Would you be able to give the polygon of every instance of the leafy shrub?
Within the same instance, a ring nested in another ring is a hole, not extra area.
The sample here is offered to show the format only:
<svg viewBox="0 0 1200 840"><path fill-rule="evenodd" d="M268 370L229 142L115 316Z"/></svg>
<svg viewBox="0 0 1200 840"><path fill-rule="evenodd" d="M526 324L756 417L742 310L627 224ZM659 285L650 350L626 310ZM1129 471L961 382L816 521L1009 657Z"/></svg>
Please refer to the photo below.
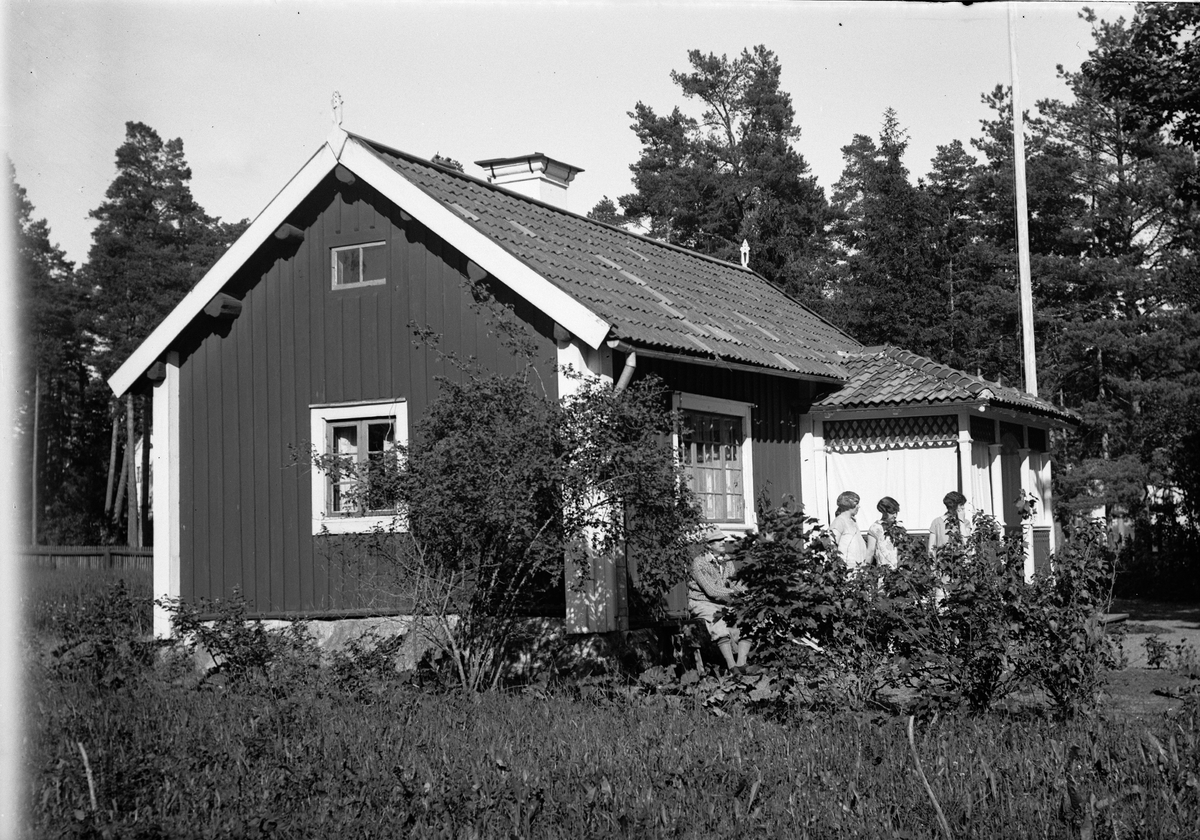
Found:
<svg viewBox="0 0 1200 840"><path fill-rule="evenodd" d="M220 676L231 686L265 686L278 695L285 695L295 682L300 681L320 664L315 642L302 622L291 622L281 629L267 628L261 620L247 618L247 603L236 588L231 598L200 602L197 606L176 600L164 603L170 612L172 631L189 649L207 654L213 661L204 676L205 680Z"/></svg>
<svg viewBox="0 0 1200 840"><path fill-rule="evenodd" d="M953 541L937 550L936 565L945 582L945 599L939 610L943 618L942 641L947 655L942 676L948 688L974 711L985 711L1018 687L1033 667L1026 646L1028 587L1024 580L1024 548L1018 533L1003 540L999 526L992 517L977 512L970 535L965 540Z"/></svg>
<svg viewBox="0 0 1200 840"><path fill-rule="evenodd" d="M585 583L592 556L626 551L636 559L635 582L643 602L658 606L668 588L688 573L690 538L701 518L676 464L669 440L675 420L661 382L648 376L619 391L604 382L583 379L576 392L560 402L537 392L522 374L503 376L467 370L463 381L440 380L441 393L415 428L411 446L391 462L392 477L363 479L362 487L388 486L405 514L407 533L402 539L398 527L357 538L358 550L390 565L404 588L412 613L434 617L421 631L445 654L445 661L464 690L471 692L497 687L507 672L509 650L519 637L525 618L550 606L561 615L565 557L581 572L566 583L576 589ZM334 456L315 456L316 467L327 472L346 468Z"/></svg>
<svg viewBox="0 0 1200 840"><path fill-rule="evenodd" d="M161 644L150 638L145 600L131 596L123 580L117 580L92 598L80 602L74 612L60 615L55 623L61 642L52 653L59 671L103 688L117 688L136 678L153 663L155 652Z"/></svg>
<svg viewBox="0 0 1200 840"><path fill-rule="evenodd" d="M897 683L906 654L927 647L921 633L924 622L912 620L920 610L921 599L905 600L918 588L930 591L927 579L923 587L918 576L890 575L871 567L851 573L842 561L831 534L810 517L786 506L760 510L761 533L748 535L733 552L746 593L735 601L736 622L753 645L753 659L777 679L769 689L780 702L808 707L860 707L867 704L882 704L881 691ZM761 697L769 685L756 680L743 684Z"/></svg>
<svg viewBox="0 0 1200 840"><path fill-rule="evenodd" d="M1200 657L1195 646L1190 643L1181 641L1174 647L1174 661L1172 665L1172 671L1192 679L1200 678Z"/></svg>
<svg viewBox="0 0 1200 840"><path fill-rule="evenodd" d="M807 708L872 706L894 708L896 691L915 696L916 704L940 709L960 705L981 713L1015 691L1043 689L1060 712L1067 715L1093 706L1107 670L1115 665L1117 650L1101 619L1111 596L1112 558L1097 533L1080 532L1055 557L1051 572L1028 582L1024 579L1024 547L1018 533L1004 538L996 520L978 513L971 534L940 548L935 557L897 525L888 532L900 555L897 569L868 566L849 572L827 531L812 518L786 506L761 512L761 534L747 536L734 553L746 591L733 606L738 625L754 645L752 658L772 679L735 683L784 703Z"/></svg>
<svg viewBox="0 0 1200 840"><path fill-rule="evenodd" d="M86 610L98 592L106 591L113 585L122 581L135 609L135 613L131 620L136 621L140 628L150 628L152 620L152 575L148 570L132 569L117 570L76 568L71 569L34 567L25 569L22 577L21 598L24 623L28 630L37 636L63 639L62 627L75 620L82 610Z"/></svg>
<svg viewBox="0 0 1200 840"><path fill-rule="evenodd" d="M373 632L349 640L344 647L329 654L327 665L330 681L340 691L361 702L375 702L380 698L380 693L408 681L407 675L403 676L397 670L396 656L404 641L403 635L391 635L381 636Z"/></svg>
<svg viewBox="0 0 1200 840"><path fill-rule="evenodd" d="M1026 632L1029 639L1028 657L1031 671L1038 685L1046 691L1059 711L1066 714L1095 706L1107 671L1117 665L1120 654L1119 637L1109 632L1103 621L1103 614L1111 604L1115 560L1107 546L1103 527L1094 525L1078 531L1056 552L1049 572L1036 577L1028 593Z"/></svg>
<svg viewBox="0 0 1200 840"><path fill-rule="evenodd" d="M1151 667L1157 669L1168 663L1170 647L1156 632L1145 639L1144 644L1147 654L1147 664Z"/></svg>

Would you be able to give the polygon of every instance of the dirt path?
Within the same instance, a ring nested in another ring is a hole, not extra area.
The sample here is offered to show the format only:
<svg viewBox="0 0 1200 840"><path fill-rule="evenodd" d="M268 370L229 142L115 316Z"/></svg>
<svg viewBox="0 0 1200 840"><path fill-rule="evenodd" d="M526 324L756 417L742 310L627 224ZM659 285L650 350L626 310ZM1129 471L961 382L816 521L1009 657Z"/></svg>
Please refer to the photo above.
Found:
<svg viewBox="0 0 1200 840"><path fill-rule="evenodd" d="M1146 641L1151 635L1158 635L1173 651L1179 646L1190 646L1200 658L1200 605L1190 604L1186 605L1147 601L1118 599L1113 606L1114 613L1129 615L1124 624L1126 632L1124 648L1129 659L1128 668L1148 668Z"/></svg>
<svg viewBox="0 0 1200 840"><path fill-rule="evenodd" d="M1155 634L1168 646L1171 658L1168 665L1176 661L1178 647L1191 648L1195 657L1200 658L1200 605L1122 599L1114 602L1113 613L1128 616L1122 624L1125 631L1123 646L1129 662L1123 670L1111 672L1107 689L1109 707L1140 717L1156 716L1179 709L1187 696L1197 690L1197 681L1170 667L1149 668L1146 640Z"/></svg>

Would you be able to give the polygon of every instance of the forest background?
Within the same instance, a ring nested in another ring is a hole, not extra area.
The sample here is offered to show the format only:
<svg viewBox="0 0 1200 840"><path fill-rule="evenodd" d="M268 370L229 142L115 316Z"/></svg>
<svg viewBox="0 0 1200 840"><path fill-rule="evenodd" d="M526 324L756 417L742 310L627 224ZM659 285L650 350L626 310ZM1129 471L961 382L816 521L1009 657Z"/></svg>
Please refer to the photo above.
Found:
<svg viewBox="0 0 1200 840"><path fill-rule="evenodd" d="M1195 590L1200 510L1200 272L1195 249L1200 230L1200 43L1196 38L1200 9L1190 4L1140 5L1132 19L1109 23L1090 15L1092 48L1079 72L1059 71L1071 96L1027 108L1025 145L1040 393L1082 415L1080 428L1055 438L1057 513L1067 523L1098 510L1129 525L1127 564L1144 586ZM630 119L641 148L632 168L634 192L600 201L588 215L732 261L746 239L754 269L868 345L889 342L1008 385L1022 382L1015 239L1011 91L1001 86L981 94L991 114L967 142L947 138L921 175L903 165L908 134L894 110L883 112L877 133L854 135L843 148L843 174L826 190L798 150L800 131L778 58L764 45L728 57L693 51L673 74L676 102L631 103ZM129 501L120 481L143 455L132 447L145 424L145 405L113 399L104 381L246 226L209 216L194 198L182 139L164 139L149 125L130 121L116 157L116 177L92 217L97 221L86 261L77 266L67 259L12 171L23 352L17 404L18 481L29 485L23 542L86 544L122 542L147 531L140 497Z"/></svg>

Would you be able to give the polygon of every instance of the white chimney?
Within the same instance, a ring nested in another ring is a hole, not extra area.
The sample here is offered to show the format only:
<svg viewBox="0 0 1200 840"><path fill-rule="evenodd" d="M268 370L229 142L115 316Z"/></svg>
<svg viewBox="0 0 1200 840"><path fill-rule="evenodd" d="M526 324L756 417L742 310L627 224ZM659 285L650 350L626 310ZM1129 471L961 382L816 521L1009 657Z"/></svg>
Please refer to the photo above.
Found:
<svg viewBox="0 0 1200 840"><path fill-rule="evenodd" d="M553 205L562 209L567 209L567 189L574 176L585 170L549 157L539 151L530 154L506 158L499 158L476 161L476 165L484 169L489 182L521 194Z"/></svg>

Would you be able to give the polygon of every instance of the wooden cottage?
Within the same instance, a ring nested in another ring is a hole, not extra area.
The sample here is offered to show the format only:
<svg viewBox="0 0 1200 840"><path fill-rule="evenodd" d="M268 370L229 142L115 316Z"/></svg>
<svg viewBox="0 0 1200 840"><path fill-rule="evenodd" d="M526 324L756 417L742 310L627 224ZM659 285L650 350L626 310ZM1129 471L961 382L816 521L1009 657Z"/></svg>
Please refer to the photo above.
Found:
<svg viewBox="0 0 1200 840"><path fill-rule="evenodd" d="M473 356L496 373L517 370L517 363L472 296L472 284L483 284L518 316L547 390L561 398L576 381L559 373L565 365L610 380L653 372L665 381L693 431L678 443L708 518L734 534L754 528L756 494L792 495L825 520L840 487L853 485L868 506L885 493L899 497L909 522L924 522L947 489L960 488L979 506L1000 511L1012 485L1041 488L1046 527L1051 509L1046 429L1070 416L1049 404L890 348L866 348L745 267L709 258L576 215L559 206L578 169L540 154L481 162L491 180L478 179L337 129L196 286L108 380L115 394L148 387L153 393L152 470L155 593L188 600L227 597L236 586L260 618L353 617L403 611L370 587L367 560L337 550L338 538L391 521L342 509L338 488L310 465L312 450L362 457L402 442L435 395L435 375L455 376L444 355ZM565 620L573 633L624 629L623 568L602 562L588 592L567 594ZM937 456L911 480L908 473L929 454ZM167 633L166 615L159 612L155 632ZM436 334L437 348L414 334Z"/></svg>

